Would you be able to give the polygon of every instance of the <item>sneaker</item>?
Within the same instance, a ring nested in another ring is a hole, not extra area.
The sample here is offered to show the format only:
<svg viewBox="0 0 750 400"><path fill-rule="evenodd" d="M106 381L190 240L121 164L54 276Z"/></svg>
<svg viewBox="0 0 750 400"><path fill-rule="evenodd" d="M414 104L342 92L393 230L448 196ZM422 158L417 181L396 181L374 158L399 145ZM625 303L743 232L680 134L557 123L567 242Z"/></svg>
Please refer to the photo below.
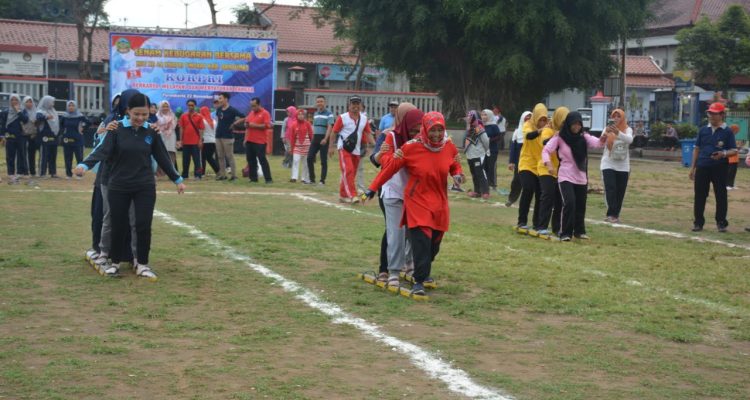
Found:
<svg viewBox="0 0 750 400"><path fill-rule="evenodd" d="M504 205L506 208L510 208L513 204L513 202L507 201L504 204Z"/></svg>
<svg viewBox="0 0 750 400"><path fill-rule="evenodd" d="M85 255L85 259L88 261L90 261L97 258L98 257L98 253L97 251L93 249L90 249L86 251Z"/></svg>
<svg viewBox="0 0 750 400"><path fill-rule="evenodd" d="M314 183L308 180L304 180L301 182L305 185L310 185Z"/></svg>
<svg viewBox="0 0 750 400"><path fill-rule="evenodd" d="M745 230L746 232L750 232L750 227L746 227Z"/></svg>
<svg viewBox="0 0 750 400"><path fill-rule="evenodd" d="M415 283L412 288L411 293L410 291L411 296L424 296L426 295L424 285L421 283Z"/></svg>
<svg viewBox="0 0 750 400"><path fill-rule="evenodd" d="M103 274L110 277L120 277L119 270L119 264L107 264L104 269Z"/></svg>
<svg viewBox="0 0 750 400"><path fill-rule="evenodd" d="M156 274L152 271L148 265L142 264L137 264L136 273L137 276L139 277L148 279L150 281L154 281L158 280L158 278Z"/></svg>
<svg viewBox="0 0 750 400"><path fill-rule="evenodd" d="M734 190L735 188L731 186L726 186L726 190L729 191Z"/></svg>
<svg viewBox="0 0 750 400"><path fill-rule="evenodd" d="M320 181L319 184L320 185L322 186L325 185L325 181Z"/></svg>
<svg viewBox="0 0 750 400"><path fill-rule="evenodd" d="M228 179L224 176L216 176L215 179L217 181L225 180Z"/></svg>
<svg viewBox="0 0 750 400"><path fill-rule="evenodd" d="M352 202L352 198L348 198L342 197L343 198L339 198L339 202L342 203L347 204L351 204Z"/></svg>
<svg viewBox="0 0 750 400"><path fill-rule="evenodd" d="M726 233L727 231L727 226L725 225L717 225L717 228L718 232L722 233Z"/></svg>
<svg viewBox="0 0 750 400"><path fill-rule="evenodd" d="M571 237L566 235L560 237L560 241L564 242L568 242L571 241Z"/></svg>
<svg viewBox="0 0 750 400"><path fill-rule="evenodd" d="M703 230L703 227L699 225L695 224L691 230L693 232L699 232Z"/></svg>
<svg viewBox="0 0 750 400"><path fill-rule="evenodd" d="M453 185L450 190L456 192L464 192L464 191L460 186L454 185Z"/></svg>
<svg viewBox="0 0 750 400"><path fill-rule="evenodd" d="M271 180L266 180L265 183L267 184L271 184L274 182Z"/></svg>
<svg viewBox="0 0 750 400"><path fill-rule="evenodd" d="M288 182L292 183L296 183L297 180L295 179L290 179L290 181Z"/></svg>
<svg viewBox="0 0 750 400"><path fill-rule="evenodd" d="M541 229L536 231L539 236L550 236L551 234L551 232L547 229Z"/></svg>
<svg viewBox="0 0 750 400"><path fill-rule="evenodd" d="M574 234L575 238L582 240L590 240L590 238L587 234L583 233L585 234L579 234L575 235Z"/></svg>

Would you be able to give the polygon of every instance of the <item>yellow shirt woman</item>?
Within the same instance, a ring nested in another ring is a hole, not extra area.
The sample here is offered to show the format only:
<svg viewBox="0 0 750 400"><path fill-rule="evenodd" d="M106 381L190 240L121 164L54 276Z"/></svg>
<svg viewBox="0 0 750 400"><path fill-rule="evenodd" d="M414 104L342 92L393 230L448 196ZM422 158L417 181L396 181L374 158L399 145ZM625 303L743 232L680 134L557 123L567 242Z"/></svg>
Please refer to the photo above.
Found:
<svg viewBox="0 0 750 400"><path fill-rule="evenodd" d="M531 119L525 123L523 129L524 141L519 158L519 164L518 168L519 172L524 171L532 172L534 175L538 175L538 165L541 161L541 155L543 146L538 137L529 140L526 135L531 132L539 130L540 125L543 127L547 122L547 107L543 104L539 103L533 109Z"/></svg>
<svg viewBox="0 0 750 400"><path fill-rule="evenodd" d="M538 138L543 147L545 142L552 138L561 128L569 112L569 109L565 107L557 107L553 114L551 126L545 127ZM540 159L537 165L537 176L546 176L550 175L548 168L544 164L544 162ZM552 153L550 160L554 167L555 173L551 175L557 179L557 172L559 165L559 160L556 153Z"/></svg>

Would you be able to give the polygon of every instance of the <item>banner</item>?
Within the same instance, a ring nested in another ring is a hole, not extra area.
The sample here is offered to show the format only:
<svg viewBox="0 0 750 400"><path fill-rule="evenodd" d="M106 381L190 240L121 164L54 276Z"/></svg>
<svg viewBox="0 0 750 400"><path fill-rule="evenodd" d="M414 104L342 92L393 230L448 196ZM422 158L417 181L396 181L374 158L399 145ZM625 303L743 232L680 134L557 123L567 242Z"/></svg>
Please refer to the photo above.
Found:
<svg viewBox="0 0 750 400"><path fill-rule="evenodd" d="M152 102L168 101L173 111L187 109L186 101L195 98L198 107L206 106L212 109L214 96L221 92L231 93L230 104L245 114L249 111L250 100L254 97L260 98L262 106L268 110L273 110L273 92L276 85L276 40L212 37L194 37L120 33L110 33L110 97L129 89L136 89L148 96Z"/></svg>
<svg viewBox="0 0 750 400"><path fill-rule="evenodd" d="M327 64L320 64L317 66L318 76L318 80L341 81L347 81L346 77L351 73L349 81L353 81L356 80L358 68L349 65ZM385 76L387 72L384 68L372 67L365 67L363 78L365 80L374 82ZM353 73L350 72L354 69Z"/></svg>
<svg viewBox="0 0 750 400"><path fill-rule="evenodd" d="M44 64L45 54L26 52L22 52L0 51L0 74L15 75L38 76L44 76Z"/></svg>

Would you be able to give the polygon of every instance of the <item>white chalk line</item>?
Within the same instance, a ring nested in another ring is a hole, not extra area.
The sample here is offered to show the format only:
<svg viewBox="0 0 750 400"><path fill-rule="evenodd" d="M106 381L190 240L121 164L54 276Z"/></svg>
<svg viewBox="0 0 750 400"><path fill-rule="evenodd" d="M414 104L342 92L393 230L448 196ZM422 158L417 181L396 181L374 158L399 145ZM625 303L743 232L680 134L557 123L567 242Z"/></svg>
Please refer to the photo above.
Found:
<svg viewBox="0 0 750 400"><path fill-rule="evenodd" d="M510 400L514 398L500 391L478 384L465 372L416 345L389 335L385 333L376 325L344 311L336 304L322 299L310 290L262 265L252 262L251 258L243 254L202 232L193 226L179 221L170 215L155 209L154 215L168 224L187 230L192 236L218 249L225 257L243 263L259 274L270 279L310 307L321 312L331 318L333 323L349 325L357 329L364 334L375 339L395 351L408 357L414 365L428 374L431 378L440 380L446 384L450 390L458 394L477 399Z"/></svg>

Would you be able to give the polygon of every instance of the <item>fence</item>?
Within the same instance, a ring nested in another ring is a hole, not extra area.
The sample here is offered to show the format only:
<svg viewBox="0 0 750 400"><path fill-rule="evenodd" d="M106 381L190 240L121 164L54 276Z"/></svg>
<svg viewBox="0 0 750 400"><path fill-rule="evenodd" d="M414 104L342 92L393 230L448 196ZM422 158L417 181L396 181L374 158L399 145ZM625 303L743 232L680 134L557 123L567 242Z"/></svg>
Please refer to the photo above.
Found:
<svg viewBox="0 0 750 400"><path fill-rule="evenodd" d="M304 90L304 105L314 106L317 95L325 96L328 109L335 114L340 114L348 111L348 98L355 94L362 98L363 104L369 117L377 119L389 112L388 105L389 101L404 102L409 102L424 111L437 111L442 112L442 100L434 93L392 92L363 92L331 90Z"/></svg>
<svg viewBox="0 0 750 400"><path fill-rule="evenodd" d="M108 104L107 98L105 94L105 82L99 81L67 80L62 81L54 78L53 85L59 90L61 81L63 87L65 95L57 99L55 107L60 111L64 110L66 101L71 98L77 102L80 111L85 114L92 115L98 115L106 112ZM45 78L30 78L0 77L0 92L11 93L16 93L23 96L30 96L37 102L44 96L50 93L50 82Z"/></svg>
<svg viewBox="0 0 750 400"><path fill-rule="evenodd" d="M78 105L80 111L85 114L101 114L105 112L107 108L108 102L105 95L105 87L104 83L80 82L73 82L74 98Z"/></svg>

